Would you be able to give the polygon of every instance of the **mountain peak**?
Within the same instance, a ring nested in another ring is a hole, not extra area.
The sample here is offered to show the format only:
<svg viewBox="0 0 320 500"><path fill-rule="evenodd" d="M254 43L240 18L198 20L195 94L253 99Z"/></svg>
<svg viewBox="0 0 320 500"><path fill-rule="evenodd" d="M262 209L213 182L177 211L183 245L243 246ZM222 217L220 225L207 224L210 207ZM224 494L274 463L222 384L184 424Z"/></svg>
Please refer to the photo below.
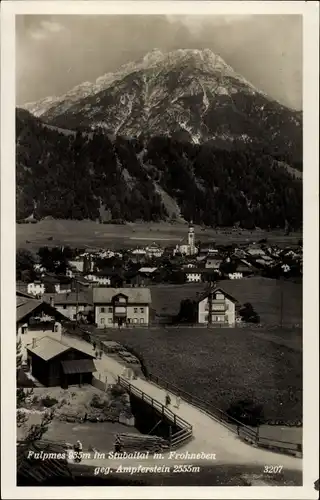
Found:
<svg viewBox="0 0 320 500"><path fill-rule="evenodd" d="M62 128L72 129L83 128L94 130L100 128L110 134L133 137L175 136L198 144L208 141L213 141L221 147L227 149L236 145L266 147L272 150L297 150L300 157L301 141L301 114L292 113L286 108L268 97L252 85L225 62L220 55L207 48L202 49L184 48L166 52L156 48L146 54L139 60L124 64L115 73L107 73L97 79L95 83L85 82L73 88L63 96L46 99L25 107L49 124Z"/></svg>
<svg viewBox="0 0 320 500"><path fill-rule="evenodd" d="M143 57L142 62L145 65L150 65L158 63L163 61L165 57L165 56L161 50L157 48L156 48L149 52Z"/></svg>

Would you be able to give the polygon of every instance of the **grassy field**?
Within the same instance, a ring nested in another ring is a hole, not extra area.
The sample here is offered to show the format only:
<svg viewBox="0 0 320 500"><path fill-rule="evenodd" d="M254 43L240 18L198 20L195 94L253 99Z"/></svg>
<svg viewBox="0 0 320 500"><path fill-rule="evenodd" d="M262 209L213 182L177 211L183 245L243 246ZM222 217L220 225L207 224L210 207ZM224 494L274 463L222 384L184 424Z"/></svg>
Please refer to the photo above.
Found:
<svg viewBox="0 0 320 500"><path fill-rule="evenodd" d="M242 304L250 302L260 316L262 325L276 325L281 323L281 309L282 311L282 322L283 326L296 325L302 325L302 284L287 281L280 283L279 280L274 280L258 277L239 280L223 280L216 285L221 286L224 290L232 295ZM179 311L180 304L181 300L189 298L194 300L205 288L206 284L185 284L183 285L159 285L150 287L152 296L152 308L155 309L158 315L176 315ZM281 293L282 295L282 306L281 303Z"/></svg>
<svg viewBox="0 0 320 500"><path fill-rule="evenodd" d="M231 403L246 398L250 398L264 405L265 419L284 421L284 422L302 420L302 338L301 331L292 329L268 332L251 330L242 328L228 329L180 328L123 329L119 331L102 334L105 338L119 341L134 349L142 358L148 371L169 381L184 390L202 399L223 410L227 410Z"/></svg>
<svg viewBox="0 0 320 500"><path fill-rule="evenodd" d="M16 240L17 248L28 248L35 251L41 246L68 245L74 247L107 247L116 248L146 244L155 241L164 246L175 244L187 235L188 225L181 223L170 224L165 222L161 223L129 223L125 225L113 225L101 224L91 221L49 220L44 220L34 224L16 224ZM204 229L195 225L196 239L203 241L214 240L220 244L236 242L241 243L258 240L265 238L280 245L296 244L298 239L301 238L301 232L285 236L283 231L266 232L262 231L249 231L241 230L233 231L229 229L223 230ZM49 242L48 238L53 238Z"/></svg>

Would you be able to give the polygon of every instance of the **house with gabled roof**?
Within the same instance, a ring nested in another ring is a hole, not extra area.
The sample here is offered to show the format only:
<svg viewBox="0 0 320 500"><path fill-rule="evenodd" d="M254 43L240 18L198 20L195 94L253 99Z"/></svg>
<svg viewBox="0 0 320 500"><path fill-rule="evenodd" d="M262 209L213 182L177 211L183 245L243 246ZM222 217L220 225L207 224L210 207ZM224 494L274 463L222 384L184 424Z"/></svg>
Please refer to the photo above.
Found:
<svg viewBox="0 0 320 500"><path fill-rule="evenodd" d="M151 303L151 296L150 289L142 287L122 288L99 287L93 289L93 301L95 313L95 322L98 328L103 328L119 326L147 326L149 323L149 311Z"/></svg>
<svg viewBox="0 0 320 500"><path fill-rule="evenodd" d="M237 299L219 287L220 288L211 288L205 291L198 299L198 324L206 324L214 326L234 327L236 322L236 309Z"/></svg>
<svg viewBox="0 0 320 500"><path fill-rule="evenodd" d="M42 298L45 301L49 303L53 306L62 314L67 317L71 320L75 320L79 319L79 317L87 315L89 311L93 310L92 295L92 289L87 289L89 290L66 293L61 293L49 294L45 293Z"/></svg>
<svg viewBox="0 0 320 500"><path fill-rule="evenodd" d="M36 339L46 335L51 336L54 338L60 338L62 331L62 323L68 319L49 303L26 296L24 297L17 294L16 301L16 331L17 339L21 339L22 353L22 359L26 360L26 348Z"/></svg>

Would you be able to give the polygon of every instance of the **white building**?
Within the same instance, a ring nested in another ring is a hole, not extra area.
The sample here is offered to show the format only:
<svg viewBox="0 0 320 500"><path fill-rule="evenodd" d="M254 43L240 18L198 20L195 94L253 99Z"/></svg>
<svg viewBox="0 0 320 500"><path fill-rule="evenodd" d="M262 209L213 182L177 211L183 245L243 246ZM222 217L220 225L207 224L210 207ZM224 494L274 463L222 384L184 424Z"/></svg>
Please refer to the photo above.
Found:
<svg viewBox="0 0 320 500"><path fill-rule="evenodd" d="M131 251L132 254L136 256L146 256L146 250L142 248L136 248Z"/></svg>
<svg viewBox="0 0 320 500"><path fill-rule="evenodd" d="M203 294L198 303L198 323L203 324L210 324L220 326L234 327L236 320L235 305L236 307L237 300L220 288L216 288Z"/></svg>
<svg viewBox="0 0 320 500"><path fill-rule="evenodd" d="M66 318L59 313L54 307L44 301L17 296L16 299L16 330L17 340L21 340L21 348L22 360L26 362L27 356L27 347L31 347L37 339L47 336L60 340L62 333L62 321Z"/></svg>
<svg viewBox="0 0 320 500"><path fill-rule="evenodd" d="M87 275L84 278L90 282L98 284L104 286L110 286L111 284L111 277L110 277L106 275L101 275L97 273L91 273Z"/></svg>
<svg viewBox="0 0 320 500"><path fill-rule="evenodd" d="M45 292L45 285L44 283L39 281L34 281L36 282L28 283L27 288L27 293L31 295L38 296L42 296Z"/></svg>
<svg viewBox="0 0 320 500"><path fill-rule="evenodd" d="M242 279L243 277L243 273L241 272L233 272L235 273L230 273L228 274L228 278L233 280L238 279Z"/></svg>
<svg viewBox="0 0 320 500"><path fill-rule="evenodd" d="M152 245L147 246L145 250L146 252L146 257L151 258L159 258L163 255L164 251L164 249L162 248L154 242Z"/></svg>
<svg viewBox="0 0 320 500"><path fill-rule="evenodd" d="M194 227L192 223L190 223L188 232L186 240L184 239L182 240L180 244L177 244L173 252L174 255L178 253L182 254L183 255L189 255L187 256L195 255L198 253L198 249L195 244L195 232Z"/></svg>
<svg viewBox="0 0 320 500"><path fill-rule="evenodd" d="M128 325L126 326L134 325L147 326L150 320L149 315L149 310L151 302L151 294L149 289L141 287L137 288L101 288L93 288L93 301L95 313L95 322L99 328L104 328Z"/></svg>
<svg viewBox="0 0 320 500"><path fill-rule="evenodd" d="M220 268L221 263L223 262L222 258L210 256L209 255L206 259L205 268L210 269L217 270L217 272Z"/></svg>
<svg viewBox="0 0 320 500"><path fill-rule="evenodd" d="M81 292L74 292L63 294L45 294L42 299L47 302L52 306L60 313L68 318L73 321L77 319L80 315L89 312L89 310L93 310L92 297L89 292L79 291Z"/></svg>
<svg viewBox="0 0 320 500"><path fill-rule="evenodd" d="M189 270L191 271L186 272L185 276L186 278L186 282L191 283L200 283L202 280L202 276L201 272L197 271L193 271Z"/></svg>

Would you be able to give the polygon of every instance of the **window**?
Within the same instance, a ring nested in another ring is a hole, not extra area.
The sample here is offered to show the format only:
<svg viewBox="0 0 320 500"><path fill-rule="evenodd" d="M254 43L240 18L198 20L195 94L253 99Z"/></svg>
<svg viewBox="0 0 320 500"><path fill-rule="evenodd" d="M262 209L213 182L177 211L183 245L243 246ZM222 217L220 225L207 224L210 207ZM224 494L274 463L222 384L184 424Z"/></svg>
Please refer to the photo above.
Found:
<svg viewBox="0 0 320 500"><path fill-rule="evenodd" d="M134 309L134 313L138 313L138 309L136 306Z"/></svg>
<svg viewBox="0 0 320 500"><path fill-rule="evenodd" d="M105 313L105 308L103 307L101 307L100 310L101 313Z"/></svg>
<svg viewBox="0 0 320 500"><path fill-rule="evenodd" d="M113 308L111 307L108 308L108 313L112 313L113 312Z"/></svg>
<svg viewBox="0 0 320 500"><path fill-rule="evenodd" d="M144 318L140 318L140 323L144 323Z"/></svg>
<svg viewBox="0 0 320 500"><path fill-rule="evenodd" d="M144 313L144 309L142 306L140 309L140 313Z"/></svg>
<svg viewBox="0 0 320 500"><path fill-rule="evenodd" d="M110 324L113 322L112 318L109 318L108 321L109 325Z"/></svg>
<svg viewBox="0 0 320 500"><path fill-rule="evenodd" d="M137 317L136 319L135 317L133 320L134 323L137 323L138 321Z"/></svg>
<svg viewBox="0 0 320 500"><path fill-rule="evenodd" d="M101 318L100 321L101 324L105 324L105 318Z"/></svg>

